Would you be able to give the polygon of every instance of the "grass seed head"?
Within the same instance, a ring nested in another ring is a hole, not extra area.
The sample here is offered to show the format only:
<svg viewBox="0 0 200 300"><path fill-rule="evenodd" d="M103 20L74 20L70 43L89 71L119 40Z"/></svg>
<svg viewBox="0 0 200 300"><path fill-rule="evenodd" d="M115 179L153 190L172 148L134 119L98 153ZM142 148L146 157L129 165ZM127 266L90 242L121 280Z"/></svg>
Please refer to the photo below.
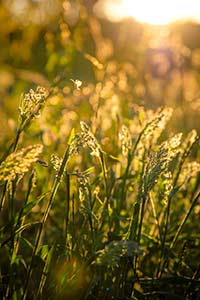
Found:
<svg viewBox="0 0 200 300"><path fill-rule="evenodd" d="M185 188L191 178L197 175L198 172L200 172L200 163L194 162L190 162L186 164L183 167L179 177L179 183L182 184L182 187Z"/></svg>
<svg viewBox="0 0 200 300"><path fill-rule="evenodd" d="M29 146L11 154L7 157L5 161L4 160L0 166L0 180L9 181L14 180L17 175L19 176L23 176L30 168L32 164L32 163L36 162L39 156L43 149L43 145L39 144L35 144L37 145Z"/></svg>
<svg viewBox="0 0 200 300"><path fill-rule="evenodd" d="M83 146L84 142L80 134L76 134L72 140L70 144L69 154L69 158L70 157L74 155L78 155L80 151L80 150Z"/></svg>
<svg viewBox="0 0 200 300"><path fill-rule="evenodd" d="M122 149L122 153L125 157L126 156L128 152L132 147L132 141L130 133L128 128L124 125L123 124L121 132L119 134L119 138L121 142Z"/></svg>
<svg viewBox="0 0 200 300"><path fill-rule="evenodd" d="M168 198L169 195L173 188L172 181L172 173L170 172L166 172L163 174L163 178L164 190L163 199L162 201L165 206L167 206Z"/></svg>
<svg viewBox="0 0 200 300"><path fill-rule="evenodd" d="M153 138L155 142L159 137L162 132L165 128L167 123L171 117L173 112L173 109L171 108L166 108L162 109L159 109L156 113L154 117L146 126L143 133L143 140L148 140L151 138Z"/></svg>
<svg viewBox="0 0 200 300"><path fill-rule="evenodd" d="M84 147L88 146L91 151L91 155L93 155L99 157L100 157L100 152L101 154L102 150L98 142L93 134L90 130L90 128L85 122L81 121L80 123L81 127L81 138L83 147Z"/></svg>
<svg viewBox="0 0 200 300"><path fill-rule="evenodd" d="M167 141L163 142L160 146L157 152L153 152L150 156L150 158L146 166L144 177L143 182L144 180L144 191L148 191L151 190L157 181L158 177L165 172L169 173L168 172L168 166L170 161L176 156L179 151L178 147L180 146L182 134L179 133Z"/></svg>
<svg viewBox="0 0 200 300"><path fill-rule="evenodd" d="M157 181L158 177L165 171L167 170L168 166L168 150L163 144L156 153L151 153L149 161L147 164L145 171L143 180L144 184L144 192L147 191L151 190Z"/></svg>
<svg viewBox="0 0 200 300"><path fill-rule="evenodd" d="M79 196L79 200L82 202L86 197L88 193L88 189L89 179L87 175L84 175L77 173L78 185Z"/></svg>
<svg viewBox="0 0 200 300"><path fill-rule="evenodd" d="M33 170L32 183L32 189L36 188L37 184L37 175L35 167Z"/></svg>
<svg viewBox="0 0 200 300"><path fill-rule="evenodd" d="M180 153L180 147L179 147L181 144L182 137L182 133L178 133L167 141L162 144L165 145L168 149L168 156L169 160L173 159L178 153L179 151Z"/></svg>
<svg viewBox="0 0 200 300"><path fill-rule="evenodd" d="M60 169L62 162L62 161L57 155L53 154L51 156L51 164L52 164L54 169L57 171Z"/></svg>
<svg viewBox="0 0 200 300"><path fill-rule="evenodd" d="M185 157L188 156L189 153L192 147L196 142L199 138L199 136L197 134L196 130L193 129L187 136L185 140L182 144L181 146L182 151L181 151Z"/></svg>
<svg viewBox="0 0 200 300"><path fill-rule="evenodd" d="M41 116L40 115L40 110L45 103L48 94L47 90L43 87L38 86L35 91L31 89L30 90L30 91L23 96L22 96L19 108L20 115L22 119L29 119L37 117Z"/></svg>

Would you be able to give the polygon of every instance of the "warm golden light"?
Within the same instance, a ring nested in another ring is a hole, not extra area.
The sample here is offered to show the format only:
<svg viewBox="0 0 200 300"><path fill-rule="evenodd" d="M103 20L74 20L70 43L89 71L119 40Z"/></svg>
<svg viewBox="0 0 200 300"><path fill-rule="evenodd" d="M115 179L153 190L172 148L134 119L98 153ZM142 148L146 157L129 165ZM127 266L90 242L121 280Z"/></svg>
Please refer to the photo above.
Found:
<svg viewBox="0 0 200 300"><path fill-rule="evenodd" d="M121 19L130 16L141 22L156 25L165 25L175 21L184 20L191 20L200 21L200 0L170 0L166 1L158 0L106 0L108 1L103 1L107 16L113 19Z"/></svg>

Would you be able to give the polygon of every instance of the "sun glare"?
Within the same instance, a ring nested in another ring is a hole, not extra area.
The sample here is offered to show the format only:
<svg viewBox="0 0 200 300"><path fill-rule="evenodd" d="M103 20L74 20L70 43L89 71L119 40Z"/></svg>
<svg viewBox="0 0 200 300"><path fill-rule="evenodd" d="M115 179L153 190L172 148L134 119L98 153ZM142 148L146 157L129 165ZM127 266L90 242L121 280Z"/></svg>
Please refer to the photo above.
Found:
<svg viewBox="0 0 200 300"><path fill-rule="evenodd" d="M200 21L200 0L170 0L166 1L158 0L112 0L108 1L104 1L107 12L107 14L111 15L111 18L116 19L120 19L125 17L130 16L141 22L156 25L165 25L175 21L184 20L191 20Z"/></svg>

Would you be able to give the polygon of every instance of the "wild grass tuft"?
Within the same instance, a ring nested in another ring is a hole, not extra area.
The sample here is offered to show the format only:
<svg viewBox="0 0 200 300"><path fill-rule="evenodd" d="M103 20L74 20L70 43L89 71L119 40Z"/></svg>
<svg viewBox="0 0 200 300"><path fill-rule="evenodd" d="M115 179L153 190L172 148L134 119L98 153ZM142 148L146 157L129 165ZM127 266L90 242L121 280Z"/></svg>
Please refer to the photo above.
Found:
<svg viewBox="0 0 200 300"><path fill-rule="evenodd" d="M57 140L55 146L39 143L16 150L19 144L26 144L26 136L21 132L31 132L30 122L38 116L48 97L51 103L51 97L45 89L39 87L35 91L31 90L23 98L20 104L19 126L14 141L3 157L0 168L2 218L0 232L1 244L0 251L1 293L2 299L85 299L89 300L100 299L161 299L156 296L165 294L165 298L179 295L188 299L200 292L199 270L196 264L199 246L199 237L196 230L199 208L199 163L192 158L192 151L196 149L199 138L195 130L191 131L186 138L180 133L172 135L168 138L166 129L174 111L170 108L163 108L156 111L150 120L143 120L142 128L137 136L132 131L133 120L126 121L126 125L118 123L113 132L113 144L109 145L110 152L105 151L105 131L100 127L94 134L86 122L81 121L76 130L72 129L68 139ZM191 251L192 261L186 250ZM170 285L171 292L167 291Z"/></svg>

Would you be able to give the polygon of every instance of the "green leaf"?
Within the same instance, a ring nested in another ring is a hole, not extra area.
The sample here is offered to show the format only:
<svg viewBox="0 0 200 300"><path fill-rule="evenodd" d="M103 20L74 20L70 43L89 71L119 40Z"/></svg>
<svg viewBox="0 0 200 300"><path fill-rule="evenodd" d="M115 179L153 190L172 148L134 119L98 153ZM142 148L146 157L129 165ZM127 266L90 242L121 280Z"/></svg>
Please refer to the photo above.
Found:
<svg viewBox="0 0 200 300"><path fill-rule="evenodd" d="M113 155L109 154L107 154L108 157L113 160L117 162L120 162L120 159Z"/></svg>
<svg viewBox="0 0 200 300"><path fill-rule="evenodd" d="M48 254L49 250L49 246L47 245L43 245L41 249L41 253L40 256L43 260Z"/></svg>
<svg viewBox="0 0 200 300"><path fill-rule="evenodd" d="M24 206L21 217L25 216L26 215L31 212L32 208L38 204L39 204L39 202L45 198L49 192L46 193L42 195L38 198L34 199L33 201L29 202Z"/></svg>
<svg viewBox="0 0 200 300"><path fill-rule="evenodd" d="M73 128L70 133L70 134L67 144L70 145L75 136L75 129Z"/></svg>
<svg viewBox="0 0 200 300"><path fill-rule="evenodd" d="M82 175L87 175L93 172L94 171L94 167L91 167L87 169L82 172Z"/></svg>
<svg viewBox="0 0 200 300"><path fill-rule="evenodd" d="M179 190L181 186L182 185L180 185L176 187L172 189L172 190L169 195L170 198L172 198Z"/></svg>
<svg viewBox="0 0 200 300"><path fill-rule="evenodd" d="M26 245L31 249L33 250L34 249L34 245L32 243L22 236L21 237L21 238Z"/></svg>
<svg viewBox="0 0 200 300"><path fill-rule="evenodd" d="M0 248L4 247L11 239L13 239L14 236L28 228L32 227L33 226L41 224L41 222L37 221L38 222L29 223L22 226L13 233L15 234L13 234L8 238L1 243Z"/></svg>

